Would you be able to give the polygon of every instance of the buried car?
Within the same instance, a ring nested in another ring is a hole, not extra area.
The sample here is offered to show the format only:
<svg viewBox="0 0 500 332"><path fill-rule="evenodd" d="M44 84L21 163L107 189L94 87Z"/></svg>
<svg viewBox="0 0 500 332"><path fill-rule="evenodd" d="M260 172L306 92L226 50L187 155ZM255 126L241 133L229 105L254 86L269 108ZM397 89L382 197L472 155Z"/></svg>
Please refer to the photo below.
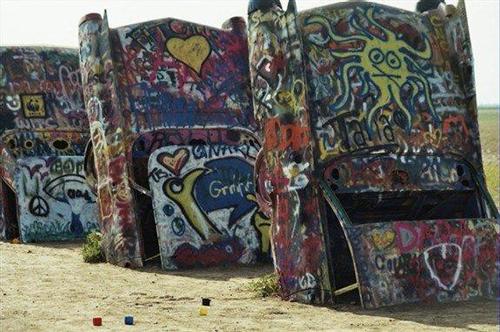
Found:
<svg viewBox="0 0 500 332"><path fill-rule="evenodd" d="M138 267L159 256L163 269L172 269L240 263L252 263L269 258L269 219L258 210L252 178L255 159L260 146L252 110L249 83L246 25L242 18L232 18L220 29L168 18L110 29L106 15L90 14L82 19L80 26L80 54L84 93L93 146L88 150L86 166L89 181L94 184L99 201L104 253L107 261L121 266Z"/></svg>
<svg viewBox="0 0 500 332"><path fill-rule="evenodd" d="M271 241L282 297L309 303L329 303L358 295L363 308L372 308L409 302L437 302L463 300L480 296L495 297L498 291L496 251L499 236L498 211L485 186L478 127L471 47L464 1L459 1L457 7L441 5L422 13L412 12L368 2L345 2L298 12L293 0L284 11L279 1L255 1L249 5L249 27L250 63L255 117L261 129L263 149L257 160L257 194L268 216L272 216Z"/></svg>
<svg viewBox="0 0 500 332"><path fill-rule="evenodd" d="M87 185L84 177L83 156L86 143L89 138L88 123L83 105L77 50L51 47L0 47L0 227L0 237L9 240L20 238L22 242L56 241L82 238L91 231L98 228L96 198Z"/></svg>

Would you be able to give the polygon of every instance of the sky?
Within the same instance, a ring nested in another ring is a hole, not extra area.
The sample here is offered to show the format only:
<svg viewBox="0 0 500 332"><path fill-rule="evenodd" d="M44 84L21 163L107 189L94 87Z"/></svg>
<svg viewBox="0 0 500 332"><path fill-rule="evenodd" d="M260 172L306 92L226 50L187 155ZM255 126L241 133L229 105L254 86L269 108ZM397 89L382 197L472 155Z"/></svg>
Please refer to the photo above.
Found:
<svg viewBox="0 0 500 332"><path fill-rule="evenodd" d="M110 28L167 17L174 17L219 28L225 20L234 16L246 16L248 0L77 0L0 0L0 45L44 45L74 47L78 47L78 21L85 15L93 12L102 14L107 9ZM500 105L500 0L466 0L475 65L478 103L482 105ZM296 0L299 10L307 9L339 2L335 0ZM408 10L414 10L417 0L380 0L376 2ZM456 4L457 0L448 0L447 3ZM282 0L283 8L289 0Z"/></svg>

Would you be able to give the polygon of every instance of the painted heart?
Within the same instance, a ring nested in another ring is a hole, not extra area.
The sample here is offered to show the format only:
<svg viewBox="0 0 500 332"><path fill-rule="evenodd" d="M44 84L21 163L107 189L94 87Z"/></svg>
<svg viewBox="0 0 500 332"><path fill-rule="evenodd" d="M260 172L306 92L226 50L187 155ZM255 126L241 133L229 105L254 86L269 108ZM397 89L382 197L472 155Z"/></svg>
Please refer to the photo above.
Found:
<svg viewBox="0 0 500 332"><path fill-rule="evenodd" d="M458 245L454 243L442 243L430 247L424 251L424 261L431 278L434 279L440 288L449 291L453 290L457 284L462 270L462 248Z"/></svg>
<svg viewBox="0 0 500 332"><path fill-rule="evenodd" d="M383 232L375 231L372 234L372 240L376 248L381 249L385 249L392 245L394 241L395 237L395 232L391 230Z"/></svg>
<svg viewBox="0 0 500 332"><path fill-rule="evenodd" d="M158 159L159 163L161 164L174 174L177 176L179 176L182 169L186 163L189 158L189 151L185 148L181 148L172 154L167 152L161 153L159 154Z"/></svg>
<svg viewBox="0 0 500 332"><path fill-rule="evenodd" d="M200 35L198 35L183 39L174 37L169 39L166 43L166 49L173 57L193 69L199 75L203 64L210 54L210 46L206 38Z"/></svg>

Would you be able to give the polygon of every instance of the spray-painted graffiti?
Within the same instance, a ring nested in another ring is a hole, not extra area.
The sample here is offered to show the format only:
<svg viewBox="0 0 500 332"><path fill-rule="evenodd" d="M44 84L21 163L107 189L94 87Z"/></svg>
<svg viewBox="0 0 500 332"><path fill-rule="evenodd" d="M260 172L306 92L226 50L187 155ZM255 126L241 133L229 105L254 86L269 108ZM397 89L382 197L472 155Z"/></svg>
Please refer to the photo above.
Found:
<svg viewBox="0 0 500 332"><path fill-rule="evenodd" d="M83 134L79 131L67 130L58 131L40 130L25 131L8 131L1 137L5 145L10 151L14 158L41 156L58 155L83 155L86 142L85 139L89 137L87 133Z"/></svg>
<svg viewBox="0 0 500 332"><path fill-rule="evenodd" d="M369 7L355 12L349 23L353 26L359 27L359 31L355 34L342 37L335 33L328 18L318 15L311 15L306 18L304 29L308 29L311 24L318 24L326 33L326 37L319 33L308 31L309 41L320 48L327 48L333 57L341 59L351 59L342 63L339 74L342 79L341 96L330 108L334 110L338 110L346 105L352 93L350 78L351 71L360 71L361 84L360 88L367 94L371 82L378 92L374 105L366 112L368 125L372 126L375 114L391 102L395 102L399 106L400 114L392 116L402 128L409 129L414 111L409 110L401 96L404 85L412 85L411 101L422 91L428 103L430 112L433 117L437 118L430 99L430 89L424 69L418 64L419 58L428 61L432 55L429 41L424 35L421 50L417 50L402 40L393 32L379 24L374 17L374 7ZM364 42L363 49L343 52L344 44ZM369 28L361 27L360 18L364 18ZM378 33L370 32L374 27L378 29Z"/></svg>
<svg viewBox="0 0 500 332"><path fill-rule="evenodd" d="M289 1L287 11L282 10L279 0L249 2L249 32L251 80L255 115L263 135L263 149L257 171L258 201L273 214L272 240L275 262L283 297L306 302L324 302L358 288L364 306L373 307L405 302L459 300L481 295L492 296L496 288L493 263L486 274L476 262L479 252L463 248L474 243L487 258L491 256L498 230L491 226L498 213L484 185L475 99L472 60L464 3L460 0L456 11L440 9L421 14L366 2L345 2L297 13L295 1ZM411 246L413 233L401 231L405 224L421 230L422 246L404 251L404 246ZM403 281L398 274L400 266L408 266ZM399 243L404 243L400 252L390 251ZM448 238L448 231L456 237Z"/></svg>
<svg viewBox="0 0 500 332"><path fill-rule="evenodd" d="M124 27L117 30L123 50L124 66L127 74L123 73L131 107L132 125L137 132L153 128L178 126L205 127L223 123L227 126L246 128L253 125L247 86L248 72L247 47L243 22L236 18L230 21L232 31L225 31L172 19L168 19Z"/></svg>
<svg viewBox="0 0 500 332"><path fill-rule="evenodd" d="M57 130L68 130L84 132L87 122L82 97L78 66L78 56L76 50L60 48L26 47L0 47L0 90L1 94L0 103L1 112L0 117L0 135L9 130L37 129L46 131Z"/></svg>
<svg viewBox="0 0 500 332"><path fill-rule="evenodd" d="M77 198L71 197L81 193L80 187L85 185L81 177L82 169L69 169L69 164L75 162L69 156L82 156L88 139L88 123L83 105L82 87L80 81L77 50L48 47L0 47L0 179L5 182L2 187L5 235L9 239L21 236L22 241L60 240L81 237L87 230L95 226L96 220L80 222L78 218L79 212L71 213L72 210L79 211L79 206L73 204ZM69 191L68 197L59 196L60 183L54 182L51 187L44 188L56 172L76 175L79 179L67 177L60 181L76 184L77 192ZM53 169L51 174L34 175L34 171L26 173L23 169L32 167L39 168L38 162L46 167L53 162L55 167L61 167L61 171ZM85 214L92 214L94 205L90 204ZM55 156L68 156L69 159L54 159ZM65 217L72 222L68 227ZM63 160L67 160L64 166L59 165ZM93 203L95 199L86 198Z"/></svg>
<svg viewBox="0 0 500 332"><path fill-rule="evenodd" d="M403 159L394 156L381 156L375 159L368 157L351 158L353 157L338 158L335 163L325 167L324 176L335 189L337 193L351 192L352 193L365 191L368 186L373 190L388 192L400 191L404 188L411 191L438 190L447 191L460 190L466 190L473 186L471 171L464 163L449 157L407 157Z"/></svg>
<svg viewBox="0 0 500 332"><path fill-rule="evenodd" d="M196 35L185 39L174 37L167 40L166 45L166 50L176 59L182 62L195 71L200 76L202 66L209 56L211 52L210 45L206 37L200 35Z"/></svg>
<svg viewBox="0 0 500 332"><path fill-rule="evenodd" d="M454 58L447 55L449 41L441 40L447 37L443 33L444 20L439 14L433 13L428 17L387 7L365 4L358 6L344 4L317 9L298 15L303 34L305 59L311 84L310 97L314 124L320 159L327 162L339 155L377 151L420 154L425 153L455 153L466 155L479 167L480 162L476 136L471 133L477 133L475 113L470 110L466 97L456 77L451 72Z"/></svg>
<svg viewBox="0 0 500 332"><path fill-rule="evenodd" d="M125 266L141 266L143 258L155 255L157 251L151 244L155 240L153 215L162 215L163 207L152 213L147 170L148 158L159 148L174 145L194 145L200 142L244 146L252 140L254 148L260 146L252 132L256 127L251 108L250 92L248 88L248 52L245 23L242 18L231 18L222 30L175 19L164 19L110 29L106 18L91 13L83 19L80 28L80 53L84 93L90 124L96 172L104 251L108 261ZM185 159L182 152L177 157L151 172L150 179L162 178L164 172L174 176ZM199 227L196 241L201 241L200 235L209 236ZM176 232L181 233L181 223L177 222ZM189 230L197 230L188 224L183 224ZM243 244L242 251L248 251L248 246Z"/></svg>
<svg viewBox="0 0 500 332"><path fill-rule="evenodd" d="M485 296L494 297L497 291L495 259L496 240L500 232L500 228L493 221L478 219L474 220L453 220L383 223L358 226L349 230L360 278L361 295L365 306L370 308L384 305L420 301L432 301L463 300L477 296Z"/></svg>
<svg viewBox="0 0 500 332"><path fill-rule="evenodd" d="M256 201L253 180L253 163L257 150L250 146L233 146L221 144L204 144L191 146L170 146L159 149L151 155L149 165L149 180L153 195L153 203L163 268L170 269L184 267L217 265L231 263L254 263L259 257L263 258L269 254L269 233L270 221L258 211Z"/></svg>
<svg viewBox="0 0 500 332"><path fill-rule="evenodd" d="M290 0L288 9L285 13L277 4L270 3L266 10L250 10L249 17L250 66L255 117L259 122L264 137L263 149L266 171L269 175L264 182L258 178L256 182L267 184L259 190L263 196L272 196L272 201L277 204L273 206L272 221L272 237L274 261L283 297L307 302L328 302L331 298L327 264L324 248L325 244L319 211L319 201L312 182L314 167L312 139L306 92L306 75L304 71L301 40L295 18L295 2ZM257 170L257 174L261 174L263 170Z"/></svg>
<svg viewBox="0 0 500 332"><path fill-rule="evenodd" d="M78 69L78 57L76 50L55 48L19 47L0 47L0 108L0 139L3 144L4 149L8 149L11 156L16 159L25 157L61 155L82 155L88 137L87 128L87 121L83 105Z"/></svg>
<svg viewBox="0 0 500 332"><path fill-rule="evenodd" d="M151 131L143 134L136 139L132 148L132 157L139 158L149 157L155 150L168 145L184 145L215 144L222 143L233 146L246 156L244 157L252 159L253 150L260 150L260 145L258 140L249 130L238 130L221 128L191 129L168 129Z"/></svg>
<svg viewBox="0 0 500 332"><path fill-rule="evenodd" d="M16 191L19 202L25 202L19 206L19 221L21 238L25 242L34 242L63 240L81 238L86 234L99 227L96 212L96 198L86 184L83 174L83 157L41 157L39 158L27 158L18 162L15 178Z"/></svg>

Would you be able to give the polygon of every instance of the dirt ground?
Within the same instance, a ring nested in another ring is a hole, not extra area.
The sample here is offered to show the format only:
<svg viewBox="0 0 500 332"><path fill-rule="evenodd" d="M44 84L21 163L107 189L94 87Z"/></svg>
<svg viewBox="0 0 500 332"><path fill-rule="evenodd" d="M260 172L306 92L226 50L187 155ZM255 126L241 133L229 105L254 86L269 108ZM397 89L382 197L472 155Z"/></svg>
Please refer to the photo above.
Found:
<svg viewBox="0 0 500 332"><path fill-rule="evenodd" d="M427 330L442 331L447 330L498 331L496 302L487 300L439 305L408 305L368 311L355 306L318 307L281 301L277 298L261 299L245 288L252 279L271 271L271 267L239 267L177 272L165 272L156 267L150 267L139 270L124 269L108 264L83 264L80 253L81 243L30 245L0 243L0 292L1 298L0 331L73 331L87 330L116 331L120 330L149 331L161 330L166 331L192 330L211 331L245 331L256 330L295 331L318 330L422 331ZM208 297L213 300L207 317L197 315L201 297ZM124 326L123 317L128 314L134 315L136 326ZM103 317L103 327L93 327L91 321L93 316Z"/></svg>

